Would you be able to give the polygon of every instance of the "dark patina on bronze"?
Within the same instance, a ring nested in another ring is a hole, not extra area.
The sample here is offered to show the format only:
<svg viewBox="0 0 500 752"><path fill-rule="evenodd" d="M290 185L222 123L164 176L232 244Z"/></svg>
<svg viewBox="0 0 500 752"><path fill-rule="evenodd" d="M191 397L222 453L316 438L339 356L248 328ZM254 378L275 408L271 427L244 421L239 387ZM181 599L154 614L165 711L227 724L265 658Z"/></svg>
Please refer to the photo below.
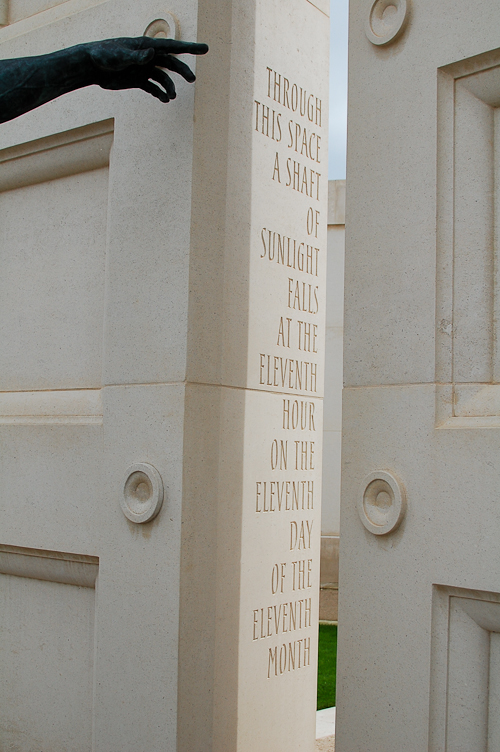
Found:
<svg viewBox="0 0 500 752"><path fill-rule="evenodd" d="M37 56L4 60L0 61L0 123L11 120L64 94L91 85L113 90L139 88L164 102L168 102L176 97L175 85L166 70L179 74L190 83L195 82L195 76L189 67L174 55L183 54L203 55L209 50L206 44L185 42L162 38L139 37L135 38L120 38L82 44L49 54Z"/></svg>

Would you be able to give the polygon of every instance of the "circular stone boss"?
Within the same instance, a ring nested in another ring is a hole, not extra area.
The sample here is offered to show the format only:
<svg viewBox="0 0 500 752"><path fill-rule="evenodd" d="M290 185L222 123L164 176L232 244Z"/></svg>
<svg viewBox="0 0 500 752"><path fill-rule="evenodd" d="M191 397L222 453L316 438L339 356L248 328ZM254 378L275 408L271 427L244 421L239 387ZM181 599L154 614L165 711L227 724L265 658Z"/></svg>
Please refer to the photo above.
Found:
<svg viewBox="0 0 500 752"><path fill-rule="evenodd" d="M380 46L388 44L396 40L403 32L408 21L410 9L410 0L376 0L372 4L365 26L365 32L368 39L375 45Z"/></svg>
<svg viewBox="0 0 500 752"><path fill-rule="evenodd" d="M406 493L403 485L397 477L387 471L375 471L366 476L362 484L361 491L358 497L357 504L358 513L362 523L369 532L375 535L385 535L394 531L399 527L406 512Z"/></svg>

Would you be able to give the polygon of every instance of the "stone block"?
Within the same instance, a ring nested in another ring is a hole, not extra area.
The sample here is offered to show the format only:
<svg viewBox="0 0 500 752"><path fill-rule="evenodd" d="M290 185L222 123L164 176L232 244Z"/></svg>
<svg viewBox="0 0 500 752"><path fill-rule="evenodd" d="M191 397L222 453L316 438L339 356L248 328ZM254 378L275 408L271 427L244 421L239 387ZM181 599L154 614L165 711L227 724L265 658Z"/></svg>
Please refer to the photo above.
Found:
<svg viewBox="0 0 500 752"><path fill-rule="evenodd" d="M208 42L211 54L197 61L197 89L178 81L178 98L166 107L140 91L104 91L94 87L69 94L2 126L0 134L0 246L3 273L0 342L6 358L1 387L0 591L9 609L0 609L2 673L9 673L8 698L0 703L0 727L11 729L1 743L23 750L37 746L101 752L175 748L180 752L312 751L314 742L320 543L321 460L327 241L327 71L329 22L323 0L188 1L171 7L181 38ZM89 40L142 35L165 10L156 0L76 0L28 3L12 0L0 38L4 57L43 53ZM18 655L36 655L47 634L47 656L23 665L16 685ZM95 575L91 587L60 580L89 570Z"/></svg>

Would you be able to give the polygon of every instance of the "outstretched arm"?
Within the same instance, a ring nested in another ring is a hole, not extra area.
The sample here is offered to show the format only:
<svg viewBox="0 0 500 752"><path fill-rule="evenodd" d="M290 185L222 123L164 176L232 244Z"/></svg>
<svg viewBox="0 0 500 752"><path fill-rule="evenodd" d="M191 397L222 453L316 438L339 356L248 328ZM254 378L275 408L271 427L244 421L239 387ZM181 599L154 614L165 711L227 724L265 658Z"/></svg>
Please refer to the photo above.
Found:
<svg viewBox="0 0 500 752"><path fill-rule="evenodd" d="M164 102L168 102L176 97L175 87L171 78L163 69L180 74L187 82L194 82L195 77L189 67L173 55L186 53L200 55L208 51L208 45L145 37L133 38L120 38L78 45L46 55L0 61L0 123L13 119L65 93L94 84L106 89L117 89L140 88Z"/></svg>

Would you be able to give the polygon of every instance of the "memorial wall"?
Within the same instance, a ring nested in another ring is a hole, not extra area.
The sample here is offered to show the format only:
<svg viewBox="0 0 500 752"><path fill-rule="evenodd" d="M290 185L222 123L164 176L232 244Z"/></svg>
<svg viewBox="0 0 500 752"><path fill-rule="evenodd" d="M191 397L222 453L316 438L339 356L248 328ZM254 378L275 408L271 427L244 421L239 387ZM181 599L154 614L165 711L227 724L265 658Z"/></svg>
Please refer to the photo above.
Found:
<svg viewBox="0 0 500 752"><path fill-rule="evenodd" d="M500 53L498 32L499 6L494 0L473 4L465 0L390 0L350 3L348 177L346 232L342 487L336 737L337 752L404 750L408 752L500 750L499 707L500 556L498 507L500 426L498 371L498 259Z"/></svg>
<svg viewBox="0 0 500 752"><path fill-rule="evenodd" d="M67 94L1 127L0 140L1 343L6 354L0 394L2 465L0 504L0 671L8 678L0 704L0 748L109 752L166 749L181 752L310 752L314 747L319 570L327 200L327 119L328 3L324 0L203 0L165 7L154 0L71 0L29 4L14 0L1 4L0 52L5 58L44 53L89 40L159 34L209 43L210 54L196 61L196 86L177 80L178 98L164 106L141 91L107 91L94 86Z"/></svg>
<svg viewBox="0 0 500 752"><path fill-rule="evenodd" d="M220 450L212 502L220 518L218 563L208 554L202 567L195 557L206 550L206 521L199 529L195 517L202 474L196 459L198 480L185 509L192 510L184 525L186 576L181 581L181 671L187 668L189 646L201 625L183 632L183 607L191 590L186 574L195 567L203 584L191 606L190 615L201 598L211 612L220 635L220 666L224 666L224 678L214 692L214 706L204 705L207 711L223 714L238 749L309 750L314 741L319 567L326 263L327 159L327 76L317 75L328 55L328 19L324 10L304 0L292 4L256 2L254 18L248 8L233 6L232 49L226 65L232 91L217 137L227 158L221 183L228 195L223 214L215 199L209 215L205 192L199 199L211 228L194 229L194 254L190 276L197 315L190 317L190 330L199 359L192 366L192 381L220 383L218 395L211 389L210 410L218 429ZM196 128L203 137L210 128L210 114L199 86L195 108ZM186 672L186 691L201 661L209 674L217 672L217 654L209 668L207 656L198 656ZM195 145L194 194L196 203L197 179L211 181L205 149L199 170ZM218 211L224 227L210 249L207 234L213 232L213 213ZM216 62L208 56L199 67L200 81ZM212 610L206 592L219 596L221 612ZM206 345L210 316L221 321L208 335L211 346ZM186 750L197 743L192 729L187 732ZM238 593L236 612L228 599L228 592ZM203 405L209 407L200 395L205 386L194 387ZM213 309L215 299L221 301L222 311ZM220 400L223 422L215 405ZM204 578L212 565L213 579ZM206 289L209 268L211 293ZM206 347L207 359L199 357Z"/></svg>
<svg viewBox="0 0 500 752"><path fill-rule="evenodd" d="M259 601L268 588L264 606L253 609L253 642L264 640L267 657L267 679L316 665L310 650L316 651L316 635L312 619L313 608L316 624L318 575L318 538L320 531L322 408L321 404L324 345L326 245L324 213L327 184L325 172L324 118L322 99L280 72L267 67L256 80L254 151L256 173L269 177L261 182L266 201L256 201L253 226L261 226L260 245L251 243L257 259L252 259L251 270L255 279L252 306L268 320L257 323L250 341L250 360L258 356L258 383L250 370L249 387L259 391L248 396L249 415L261 414L260 421L252 420L249 437L260 436L260 449L251 467L255 478L252 515L245 515L249 528L242 545L249 558L258 547L267 552L261 561L268 571L268 580L249 582ZM263 652L262 644L252 650Z"/></svg>

